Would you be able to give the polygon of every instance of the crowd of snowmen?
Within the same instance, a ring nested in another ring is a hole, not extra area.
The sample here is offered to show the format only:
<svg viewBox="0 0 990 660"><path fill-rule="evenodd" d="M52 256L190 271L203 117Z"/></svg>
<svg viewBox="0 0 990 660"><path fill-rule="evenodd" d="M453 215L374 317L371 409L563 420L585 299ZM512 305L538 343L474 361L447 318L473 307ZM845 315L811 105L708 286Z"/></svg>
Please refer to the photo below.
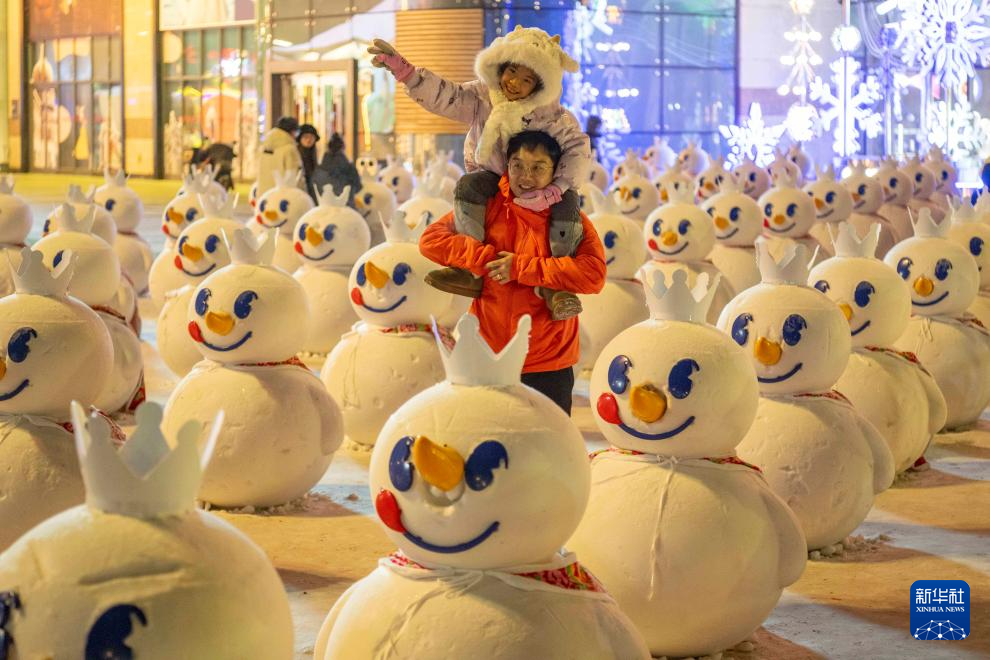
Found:
<svg viewBox="0 0 990 660"><path fill-rule="evenodd" d="M811 559L835 555L898 473L925 468L924 454L935 433L971 426L990 401L990 204L957 198L954 168L936 151L902 165L888 159L871 173L858 164L840 181L831 167L814 169L796 146L763 169L749 160L732 170L693 145L676 155L660 140L642 156L631 152L610 174L596 166L580 197L605 247L609 280L600 295L582 297L580 368L590 370L590 405L609 448L587 456L581 432L551 401L519 383L528 345L528 316L500 354L490 350L464 300L427 286L422 277L434 267L416 245L426 225L448 213L458 169L441 153L418 183L401 163L361 159L363 186L350 209L348 192L324 191L315 206L291 171L279 174L271 191L252 191L249 222L235 219L236 202L205 173L190 174L163 213L164 250L156 257L136 231L144 208L121 174L88 195L76 187L44 222L42 238L27 248L32 212L6 177L0 184L0 354L0 657L290 658L293 651L293 623L279 578L259 547L195 503L250 510L297 501L322 478L341 442L370 451L370 487L379 521L399 550L344 593L328 615L315 645L316 658L602 658L693 657L751 648L749 639ZM155 341L164 363L181 378L164 407L145 402L137 298L145 294L159 311ZM129 440L114 422L136 422Z"/></svg>

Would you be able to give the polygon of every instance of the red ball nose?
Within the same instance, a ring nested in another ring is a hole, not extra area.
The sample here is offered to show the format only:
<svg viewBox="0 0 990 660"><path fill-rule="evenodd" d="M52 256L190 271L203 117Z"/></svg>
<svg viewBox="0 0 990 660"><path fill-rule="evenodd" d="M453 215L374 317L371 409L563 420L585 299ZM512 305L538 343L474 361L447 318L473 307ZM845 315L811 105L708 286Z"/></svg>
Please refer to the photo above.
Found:
<svg viewBox="0 0 990 660"><path fill-rule="evenodd" d="M600 417L606 422L612 424L620 424L621 420L619 414L617 402L614 396L608 393L604 393L599 396L597 403L597 411Z"/></svg>
<svg viewBox="0 0 990 660"><path fill-rule="evenodd" d="M393 494L389 490L382 489L378 494L375 501L376 512L381 520L390 530L405 534L406 530L401 521L401 510Z"/></svg>
<svg viewBox="0 0 990 660"><path fill-rule="evenodd" d="M359 305L363 305L363 297L360 290L356 287L351 290L351 299L355 304Z"/></svg>
<svg viewBox="0 0 990 660"><path fill-rule="evenodd" d="M303 254L303 247L301 243L297 241L296 241L294 245L294 248L297 253L302 254Z"/></svg>
<svg viewBox="0 0 990 660"><path fill-rule="evenodd" d="M182 264L181 257L177 255L174 259L174 264L176 268L182 270L183 266Z"/></svg>
<svg viewBox="0 0 990 660"><path fill-rule="evenodd" d="M200 328L195 321L191 321L188 325L188 331L190 335L196 342L200 343L204 342L202 333Z"/></svg>

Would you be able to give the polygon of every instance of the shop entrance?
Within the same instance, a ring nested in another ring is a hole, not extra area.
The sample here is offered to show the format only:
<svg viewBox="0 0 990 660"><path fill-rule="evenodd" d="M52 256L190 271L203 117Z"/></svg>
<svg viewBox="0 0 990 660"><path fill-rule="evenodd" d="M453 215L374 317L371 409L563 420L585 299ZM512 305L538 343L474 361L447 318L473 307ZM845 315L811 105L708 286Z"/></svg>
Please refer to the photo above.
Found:
<svg viewBox="0 0 990 660"><path fill-rule="evenodd" d="M356 60L320 62L271 62L271 84L269 123L271 127L280 116L293 116L302 124L307 123L315 126L321 137L318 147L318 157L322 157L329 136L336 132L343 137L348 156L352 160L356 154L357 122L356 103L357 99L356 78Z"/></svg>

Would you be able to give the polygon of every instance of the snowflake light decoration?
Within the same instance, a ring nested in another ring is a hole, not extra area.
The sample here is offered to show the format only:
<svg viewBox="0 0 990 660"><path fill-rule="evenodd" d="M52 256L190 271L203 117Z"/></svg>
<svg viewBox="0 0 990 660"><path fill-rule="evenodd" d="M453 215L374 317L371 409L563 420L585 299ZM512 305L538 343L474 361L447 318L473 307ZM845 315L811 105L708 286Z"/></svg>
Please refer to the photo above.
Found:
<svg viewBox="0 0 990 660"><path fill-rule="evenodd" d="M793 12L799 17L800 21L798 25L784 33L784 39L794 45L790 52L780 57L780 63L791 68L787 81L778 87L777 91L782 97L791 94L799 97L803 103L806 99L808 86L815 76L813 67L822 64L822 60L811 44L821 41L822 35L811 26L808 20L808 15L813 7L813 0L791 0L790 4Z"/></svg>
<svg viewBox="0 0 990 660"><path fill-rule="evenodd" d="M727 159L730 165L734 167L742 163L745 158L751 158L760 168L767 165L775 158L774 150L783 134L786 128L785 124L768 125L764 119L761 106L757 101L750 105L749 116L743 119L740 125L719 125L719 131L726 140L730 148Z"/></svg>
<svg viewBox="0 0 990 660"><path fill-rule="evenodd" d="M981 161L990 154L990 120L973 109L966 97L960 97L949 110L944 100L929 104L928 115L928 143L942 149L953 162L964 163L976 160ZM946 145L947 135L949 140Z"/></svg>
<svg viewBox="0 0 990 660"><path fill-rule="evenodd" d="M810 86L810 98L820 105L820 117L824 130L833 130L833 149L842 156L860 153L860 131L865 132L870 139L880 135L883 125L882 115L876 111L876 106L882 97L881 86L874 76L866 76L861 80L861 66L857 59L848 56L839 58L830 65L832 86L817 76Z"/></svg>

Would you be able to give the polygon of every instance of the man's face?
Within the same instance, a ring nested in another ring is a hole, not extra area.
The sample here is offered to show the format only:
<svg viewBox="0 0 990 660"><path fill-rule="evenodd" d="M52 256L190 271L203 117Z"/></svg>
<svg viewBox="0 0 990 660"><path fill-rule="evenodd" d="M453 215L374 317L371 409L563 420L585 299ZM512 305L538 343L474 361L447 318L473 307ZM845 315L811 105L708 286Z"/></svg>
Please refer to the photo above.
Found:
<svg viewBox="0 0 990 660"><path fill-rule="evenodd" d="M300 141L303 147L308 148L312 147L315 143L316 139L314 135L308 133L303 135L300 139Z"/></svg>
<svg viewBox="0 0 990 660"><path fill-rule="evenodd" d="M531 191L544 188L552 182L555 168L553 162L542 145L533 149L523 146L509 159L509 180L510 188L515 196L522 196Z"/></svg>

